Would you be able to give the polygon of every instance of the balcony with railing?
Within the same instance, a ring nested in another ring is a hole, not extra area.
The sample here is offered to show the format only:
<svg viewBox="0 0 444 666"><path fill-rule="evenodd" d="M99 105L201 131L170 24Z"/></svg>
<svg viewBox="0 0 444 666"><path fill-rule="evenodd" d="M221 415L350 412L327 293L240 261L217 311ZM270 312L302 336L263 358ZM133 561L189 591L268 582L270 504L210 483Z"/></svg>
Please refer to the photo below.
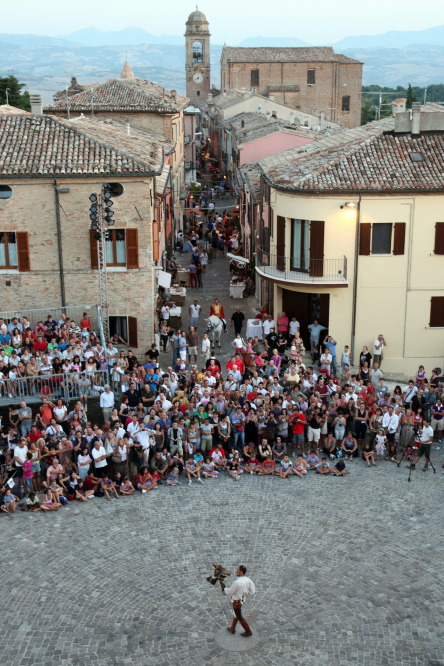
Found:
<svg viewBox="0 0 444 666"><path fill-rule="evenodd" d="M273 252L264 250L262 246L257 246L256 269L258 275L273 280L305 285L316 284L326 286L348 286L347 271L347 260L345 256L340 259L309 259L281 256Z"/></svg>

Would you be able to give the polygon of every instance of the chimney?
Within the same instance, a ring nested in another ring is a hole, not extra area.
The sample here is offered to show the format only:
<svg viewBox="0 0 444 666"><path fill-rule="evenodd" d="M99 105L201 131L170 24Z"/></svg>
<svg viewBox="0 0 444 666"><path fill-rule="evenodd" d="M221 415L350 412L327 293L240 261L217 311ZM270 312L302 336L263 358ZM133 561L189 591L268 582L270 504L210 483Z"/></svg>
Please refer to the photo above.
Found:
<svg viewBox="0 0 444 666"><path fill-rule="evenodd" d="M320 116L320 126L321 130L324 129L325 125L324 113L325 112L321 111Z"/></svg>
<svg viewBox="0 0 444 666"><path fill-rule="evenodd" d="M126 125L127 131L127 135L130 135L130 124L128 124Z"/></svg>
<svg viewBox="0 0 444 666"><path fill-rule="evenodd" d="M207 97L207 102L212 102L210 101L214 98L213 97L212 93L209 93Z"/></svg>
<svg viewBox="0 0 444 666"><path fill-rule="evenodd" d="M170 97L174 100L176 100L176 90L171 90L170 93Z"/></svg>
<svg viewBox="0 0 444 666"><path fill-rule="evenodd" d="M31 94L30 97L31 109L31 113L39 116L43 115L43 109L42 96L39 94Z"/></svg>
<svg viewBox="0 0 444 666"><path fill-rule="evenodd" d="M71 86L72 88L77 85L77 81L76 77L73 76L71 79Z"/></svg>
<svg viewBox="0 0 444 666"><path fill-rule="evenodd" d="M412 102L412 116L413 114L412 123L412 134L420 134L421 128L421 104L418 102Z"/></svg>

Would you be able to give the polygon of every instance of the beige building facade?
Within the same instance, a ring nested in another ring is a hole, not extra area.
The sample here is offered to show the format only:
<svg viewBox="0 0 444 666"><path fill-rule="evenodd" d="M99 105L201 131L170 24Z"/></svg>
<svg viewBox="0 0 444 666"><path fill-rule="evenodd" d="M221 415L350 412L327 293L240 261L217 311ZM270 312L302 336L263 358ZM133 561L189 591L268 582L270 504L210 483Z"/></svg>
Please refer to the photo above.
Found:
<svg viewBox="0 0 444 666"><path fill-rule="evenodd" d="M290 316L295 315L301 325L301 334L308 345L308 325L318 318L337 342L337 356L339 362L345 345L350 347L356 364L363 344L373 353L374 340L382 333L386 341L382 369L389 372L401 372L414 376L420 364L424 365L429 376L432 368L444 366L444 174L437 174L433 166L444 159L444 144L441 133L395 136L393 119L366 126L367 138L336 150L328 149L289 164L271 164L271 159L258 162L263 200L270 200L269 208L264 203L261 225L268 230L259 229L256 263L257 284L259 292L266 287L272 291L271 303L275 317L283 310Z"/></svg>

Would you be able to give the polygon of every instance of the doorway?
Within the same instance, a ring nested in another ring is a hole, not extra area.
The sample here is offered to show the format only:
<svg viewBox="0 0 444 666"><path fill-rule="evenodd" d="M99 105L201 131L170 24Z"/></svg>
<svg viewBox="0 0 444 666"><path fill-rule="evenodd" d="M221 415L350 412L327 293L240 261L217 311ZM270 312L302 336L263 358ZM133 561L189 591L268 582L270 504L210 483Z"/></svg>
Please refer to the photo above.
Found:
<svg viewBox="0 0 444 666"><path fill-rule="evenodd" d="M292 291L286 289L282 289L282 309L290 319L295 315L300 324L300 334L306 348L310 349L309 335L308 325L313 323L316 318L321 325L328 329L329 323L329 294L311 293ZM324 337L321 335L321 341Z"/></svg>

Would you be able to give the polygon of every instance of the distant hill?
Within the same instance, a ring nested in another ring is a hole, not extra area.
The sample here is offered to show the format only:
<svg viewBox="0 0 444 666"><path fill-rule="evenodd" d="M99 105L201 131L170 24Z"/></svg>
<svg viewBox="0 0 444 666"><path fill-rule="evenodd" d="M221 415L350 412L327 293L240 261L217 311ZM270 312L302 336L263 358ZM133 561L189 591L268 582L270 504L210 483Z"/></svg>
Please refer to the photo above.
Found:
<svg viewBox="0 0 444 666"><path fill-rule="evenodd" d="M433 45L444 46L444 25L417 31L391 31L378 35L371 36L365 35L348 37L332 44L336 51L345 49L370 48L384 48L399 49L414 45Z"/></svg>
<svg viewBox="0 0 444 666"><path fill-rule="evenodd" d="M239 44L236 46L245 47L303 47L310 46L310 44L296 38L286 37L265 37L257 36L259 37L246 38Z"/></svg>
<svg viewBox="0 0 444 666"><path fill-rule="evenodd" d="M81 46L82 44L62 38L54 38L46 36L27 34L18 34L0 33L0 42L2 42L19 46L67 46L65 47Z"/></svg>
<svg viewBox="0 0 444 666"><path fill-rule="evenodd" d="M91 27L76 31L65 36L59 36L59 39L72 40L87 46L95 47L100 46L110 46L154 44L161 44L184 45L184 36L161 35L157 36L151 34L141 28L133 27L126 28L118 31L111 31L105 32L95 28Z"/></svg>

